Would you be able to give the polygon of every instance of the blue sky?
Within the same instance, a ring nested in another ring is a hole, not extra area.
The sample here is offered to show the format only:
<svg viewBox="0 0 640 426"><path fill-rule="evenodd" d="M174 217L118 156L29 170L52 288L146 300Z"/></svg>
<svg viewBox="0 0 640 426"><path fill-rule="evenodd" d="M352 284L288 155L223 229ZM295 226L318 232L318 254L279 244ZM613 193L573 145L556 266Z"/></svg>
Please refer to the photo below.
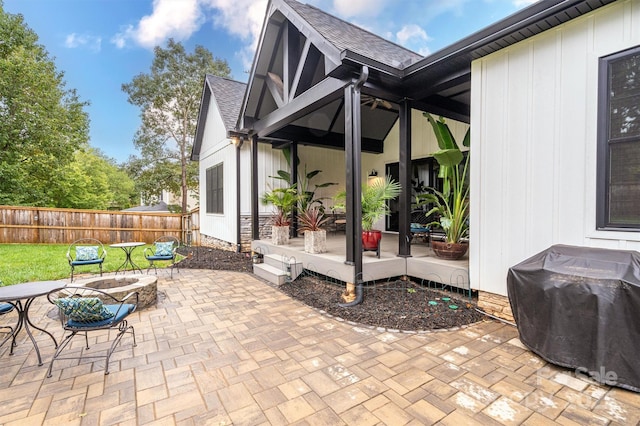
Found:
<svg viewBox="0 0 640 426"><path fill-rule="evenodd" d="M138 109L127 102L127 96L121 89L122 83L129 83L137 74L149 72L155 45L164 46L169 36L182 42L189 52L198 44L212 51L213 56L228 60L234 80L246 81L264 17L267 0L4 0L5 12L23 15L27 24L39 35L40 41L54 59L58 70L63 71L68 88L76 89L81 100L92 103L86 109L90 118L90 143L118 162L125 162L130 155L138 154L132 142L140 123ZM533 0L301 0L424 55L428 55L527 6Z"/></svg>

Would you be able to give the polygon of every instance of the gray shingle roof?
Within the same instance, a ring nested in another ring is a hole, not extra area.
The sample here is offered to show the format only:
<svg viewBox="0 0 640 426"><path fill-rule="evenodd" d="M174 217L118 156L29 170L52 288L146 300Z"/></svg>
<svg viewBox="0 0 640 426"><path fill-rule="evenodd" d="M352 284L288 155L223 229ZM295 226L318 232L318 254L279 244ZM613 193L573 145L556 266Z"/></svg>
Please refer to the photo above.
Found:
<svg viewBox="0 0 640 426"><path fill-rule="evenodd" d="M205 76L213 94L219 110L226 130L231 131L235 129L247 84L229 79L212 75Z"/></svg>
<svg viewBox="0 0 640 426"><path fill-rule="evenodd" d="M401 69L424 58L420 55L361 28L326 13L315 7L292 0L283 0L328 41L341 51L348 50L387 65Z"/></svg>

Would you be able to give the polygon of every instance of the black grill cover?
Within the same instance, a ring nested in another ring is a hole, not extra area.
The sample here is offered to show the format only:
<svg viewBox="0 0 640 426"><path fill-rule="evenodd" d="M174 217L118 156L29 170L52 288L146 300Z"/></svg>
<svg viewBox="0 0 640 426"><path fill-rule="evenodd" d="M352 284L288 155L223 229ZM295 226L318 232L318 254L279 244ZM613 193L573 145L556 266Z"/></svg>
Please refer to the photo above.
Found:
<svg viewBox="0 0 640 426"><path fill-rule="evenodd" d="M640 252L555 245L509 269L507 281L509 299L521 340L525 345L550 363L574 369L581 375L590 375L599 382L640 392Z"/></svg>

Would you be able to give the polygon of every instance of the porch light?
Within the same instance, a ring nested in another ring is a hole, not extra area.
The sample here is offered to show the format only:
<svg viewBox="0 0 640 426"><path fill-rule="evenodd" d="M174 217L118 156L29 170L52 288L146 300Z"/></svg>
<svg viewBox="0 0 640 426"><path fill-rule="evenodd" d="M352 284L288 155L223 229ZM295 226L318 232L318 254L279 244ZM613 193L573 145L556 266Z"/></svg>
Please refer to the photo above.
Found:
<svg viewBox="0 0 640 426"><path fill-rule="evenodd" d="M236 147L239 148L243 145L244 139L243 137L242 137L235 136L230 138L231 144L232 144Z"/></svg>
<svg viewBox="0 0 640 426"><path fill-rule="evenodd" d="M377 170L373 169L372 169L368 176L370 178L374 178L378 176L378 174Z"/></svg>

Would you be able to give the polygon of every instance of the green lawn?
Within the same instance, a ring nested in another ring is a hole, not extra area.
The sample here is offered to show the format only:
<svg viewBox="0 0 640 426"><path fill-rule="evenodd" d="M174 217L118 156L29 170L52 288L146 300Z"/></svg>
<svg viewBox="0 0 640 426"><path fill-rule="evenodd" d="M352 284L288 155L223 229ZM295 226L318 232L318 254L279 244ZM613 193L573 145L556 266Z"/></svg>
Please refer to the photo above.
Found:
<svg viewBox="0 0 640 426"><path fill-rule="evenodd" d="M10 285L24 282L48 280L56 280L70 277L70 267L66 258L67 244L0 244L0 282L4 285ZM119 248L112 248L105 246L107 253L103 266L103 272L113 272L124 262L125 252ZM145 271L149 264L143 255L143 251L146 246L136 247L132 254L133 261ZM88 273L99 274L99 265L89 265L81 267L76 267L74 274L83 274ZM156 262L157 267L165 267L170 262Z"/></svg>

